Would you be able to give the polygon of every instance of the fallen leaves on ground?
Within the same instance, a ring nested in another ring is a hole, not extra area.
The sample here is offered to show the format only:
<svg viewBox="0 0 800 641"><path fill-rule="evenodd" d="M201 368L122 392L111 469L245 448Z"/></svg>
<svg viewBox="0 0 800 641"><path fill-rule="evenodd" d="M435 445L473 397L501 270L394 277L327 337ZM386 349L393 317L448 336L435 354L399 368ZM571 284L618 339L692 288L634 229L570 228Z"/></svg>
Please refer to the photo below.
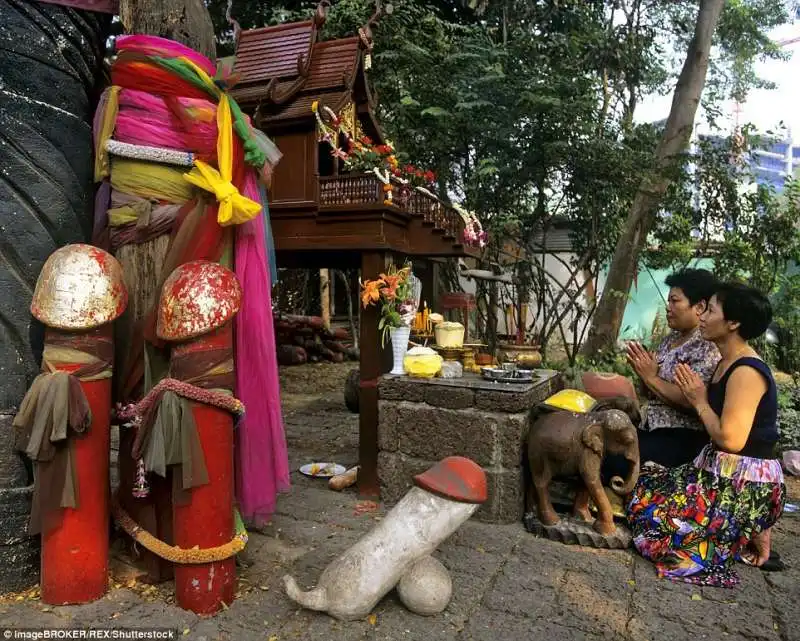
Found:
<svg viewBox="0 0 800 641"><path fill-rule="evenodd" d="M374 626L377 622L377 615L373 614L369 615L368 620L369 624Z"/></svg>
<svg viewBox="0 0 800 641"><path fill-rule="evenodd" d="M377 511L379 507L378 503L374 501L365 500L357 503L354 510L354 515L358 516L361 515Z"/></svg>
<svg viewBox="0 0 800 641"><path fill-rule="evenodd" d="M0 595L0 603L18 602L25 601L40 601L40 588L38 584L26 590L18 592L12 592Z"/></svg>

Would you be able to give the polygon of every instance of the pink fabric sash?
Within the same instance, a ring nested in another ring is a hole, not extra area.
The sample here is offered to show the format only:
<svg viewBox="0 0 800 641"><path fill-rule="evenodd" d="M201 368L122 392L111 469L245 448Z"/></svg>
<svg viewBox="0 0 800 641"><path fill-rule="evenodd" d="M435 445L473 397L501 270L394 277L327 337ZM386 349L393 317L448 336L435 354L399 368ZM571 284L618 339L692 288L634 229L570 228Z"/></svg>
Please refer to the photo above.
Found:
<svg viewBox="0 0 800 641"><path fill-rule="evenodd" d="M283 425L272 309L270 279L265 242L264 217L258 216L247 223L236 226L235 251L235 272L243 288L242 306L236 318L236 393L248 410L236 432L236 482L240 513L246 522L259 526L267 522L274 510L277 493L287 490L290 486L287 451ZM248 170L243 194L257 202L261 201L255 170Z"/></svg>

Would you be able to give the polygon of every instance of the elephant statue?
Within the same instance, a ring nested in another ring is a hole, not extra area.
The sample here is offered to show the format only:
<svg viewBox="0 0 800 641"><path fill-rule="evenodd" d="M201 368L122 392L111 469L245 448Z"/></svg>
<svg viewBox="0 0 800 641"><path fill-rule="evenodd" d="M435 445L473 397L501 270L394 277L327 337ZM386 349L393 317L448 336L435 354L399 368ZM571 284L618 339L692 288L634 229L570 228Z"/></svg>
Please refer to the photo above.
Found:
<svg viewBox="0 0 800 641"><path fill-rule="evenodd" d="M588 505L590 496L598 509L598 517L594 523L594 529L605 536L615 531L611 505L601 482L600 470L604 455L609 453L622 455L630 464L630 471L626 479L616 476L611 479L611 489L620 496L629 495L638 479L640 463L636 423L639 416L638 404L634 399L622 398L602 400L590 413L581 414L564 411L558 411L532 416L528 440L528 456L532 485L528 493L528 510L531 510L532 493L535 493L538 518L543 525L555 525L560 521L550 500L549 489L552 478L560 476L579 476L584 484L577 492L573 510L573 516L586 521L592 521Z"/></svg>

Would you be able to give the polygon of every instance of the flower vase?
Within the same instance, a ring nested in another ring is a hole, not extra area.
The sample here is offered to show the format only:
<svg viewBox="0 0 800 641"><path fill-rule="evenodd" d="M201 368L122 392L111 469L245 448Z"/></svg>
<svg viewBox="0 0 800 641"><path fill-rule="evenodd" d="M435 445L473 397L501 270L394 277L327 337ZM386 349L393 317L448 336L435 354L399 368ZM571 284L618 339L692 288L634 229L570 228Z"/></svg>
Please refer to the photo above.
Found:
<svg viewBox="0 0 800 641"><path fill-rule="evenodd" d="M411 330L409 326L404 326L400 327L394 327L390 329L390 333L393 353L393 367L390 374L395 375L402 375L405 373L404 368L404 358L408 348L408 343Z"/></svg>

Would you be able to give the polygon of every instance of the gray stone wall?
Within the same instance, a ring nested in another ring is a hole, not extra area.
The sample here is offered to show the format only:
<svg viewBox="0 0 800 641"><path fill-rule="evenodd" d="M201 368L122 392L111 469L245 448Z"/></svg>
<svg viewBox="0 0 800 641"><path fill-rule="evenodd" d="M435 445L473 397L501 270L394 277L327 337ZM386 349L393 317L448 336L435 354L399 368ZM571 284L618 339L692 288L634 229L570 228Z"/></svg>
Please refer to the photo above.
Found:
<svg viewBox="0 0 800 641"><path fill-rule="evenodd" d="M396 503L412 485L412 478L447 456L459 455L472 459L482 467L487 475L489 498L476 514L478 520L495 523L508 523L522 520L524 506L524 481L521 468L524 445L527 439L528 415L530 409L562 387L560 375L555 374L534 385L509 385L486 383L474 378L466 378L459 381L422 380L403 377L383 377L379 387L379 453L378 464L382 496L388 505Z"/></svg>

